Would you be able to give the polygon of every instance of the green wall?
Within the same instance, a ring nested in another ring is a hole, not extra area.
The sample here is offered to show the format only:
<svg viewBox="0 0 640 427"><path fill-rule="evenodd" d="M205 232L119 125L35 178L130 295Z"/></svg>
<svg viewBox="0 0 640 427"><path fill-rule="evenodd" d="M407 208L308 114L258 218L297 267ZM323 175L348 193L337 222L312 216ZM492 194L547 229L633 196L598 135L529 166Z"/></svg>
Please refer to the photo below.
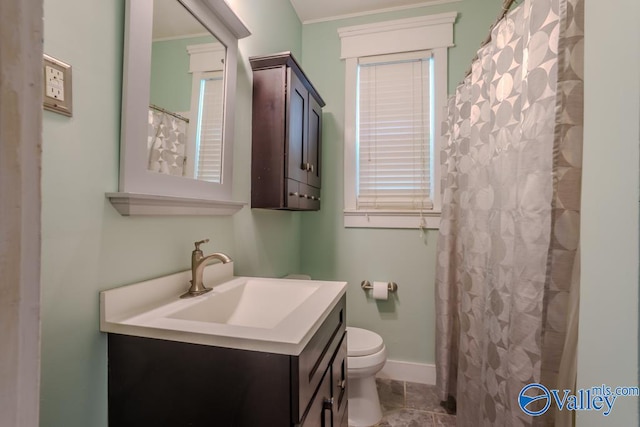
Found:
<svg viewBox="0 0 640 427"><path fill-rule="evenodd" d="M190 268L191 242L207 237L212 238L205 251L225 251L235 260L236 274L247 275L280 276L300 270L300 213L252 211L247 207L232 217L121 217L104 196L105 192L118 191L119 138L124 10L124 1L45 0L44 52L72 64L74 116L69 118L45 111L43 121L42 224L42 353L41 426L46 427L102 427L107 425L107 359L105 335L99 332L98 291ZM250 198L251 92L250 70L246 66L248 56L290 50L301 56L301 26L288 0L238 1L237 8L253 35L240 43L240 61L234 154L234 198L248 202Z"/></svg>
<svg viewBox="0 0 640 427"><path fill-rule="evenodd" d="M344 75L344 63L340 58L340 40L336 29L341 27L454 11L458 12L454 35L455 47L449 49L449 89L451 93L461 79L501 7L502 0L465 0L450 4L313 24L303 25L303 67L328 105L324 108L323 141L323 179L322 194L323 206L321 212L304 214L302 221L302 270L318 279L348 281L348 324L374 330L382 336L389 352L389 359L432 364L435 358L434 287L437 231L429 231L423 237L418 230L345 229L343 225ZM362 280L395 281L399 286L398 293L384 303L373 300L359 287Z"/></svg>
<svg viewBox="0 0 640 427"><path fill-rule="evenodd" d="M212 36L204 36L206 37L185 38L170 40L154 41L152 45L150 99L150 103L174 112L187 112L191 110L192 75L189 71L190 58L186 46L207 43L212 43L218 41Z"/></svg>

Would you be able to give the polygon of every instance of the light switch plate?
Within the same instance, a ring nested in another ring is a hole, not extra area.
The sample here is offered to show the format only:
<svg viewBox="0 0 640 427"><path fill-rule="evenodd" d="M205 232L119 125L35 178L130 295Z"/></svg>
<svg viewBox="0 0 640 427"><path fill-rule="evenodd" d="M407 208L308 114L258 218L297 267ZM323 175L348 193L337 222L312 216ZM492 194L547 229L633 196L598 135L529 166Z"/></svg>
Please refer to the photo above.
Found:
<svg viewBox="0 0 640 427"><path fill-rule="evenodd" d="M43 86L44 92L44 100L43 104L45 109L69 116L72 116L72 83L71 66L63 62L48 55L44 54L43 69L43 74L44 82Z"/></svg>

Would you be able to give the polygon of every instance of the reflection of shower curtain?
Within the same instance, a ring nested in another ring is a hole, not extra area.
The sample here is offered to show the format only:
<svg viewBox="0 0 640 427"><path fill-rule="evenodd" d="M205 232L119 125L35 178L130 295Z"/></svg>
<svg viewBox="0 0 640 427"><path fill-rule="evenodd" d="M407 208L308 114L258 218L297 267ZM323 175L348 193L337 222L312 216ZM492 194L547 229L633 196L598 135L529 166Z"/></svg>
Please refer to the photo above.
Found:
<svg viewBox="0 0 640 427"><path fill-rule="evenodd" d="M184 175L185 152L187 120L173 115L164 111L159 111L153 108L149 108L148 119L148 137L147 141L148 157L148 170L154 171L166 174L180 176Z"/></svg>
<svg viewBox="0 0 640 427"><path fill-rule="evenodd" d="M439 236L436 288L437 338L436 348L437 384L443 401L450 396L457 398L458 426L510 426L571 425L571 412L550 410L541 417L527 416L518 405L518 394L528 383L540 383L551 389L573 389L575 385L575 351L577 335L578 256L582 131L583 14L584 0L525 0L492 30L492 41L481 49L470 73L449 102L449 116L443 131L447 137L442 164L443 210Z"/></svg>

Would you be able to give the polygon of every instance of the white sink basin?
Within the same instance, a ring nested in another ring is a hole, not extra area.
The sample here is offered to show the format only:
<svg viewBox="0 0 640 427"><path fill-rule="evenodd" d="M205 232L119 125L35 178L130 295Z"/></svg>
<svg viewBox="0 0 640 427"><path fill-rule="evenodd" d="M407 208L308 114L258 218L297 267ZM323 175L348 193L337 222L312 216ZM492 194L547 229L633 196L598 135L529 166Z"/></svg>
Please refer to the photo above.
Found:
<svg viewBox="0 0 640 427"><path fill-rule="evenodd" d="M214 290L197 297L185 299L178 298L188 287L190 271L180 273L101 292L101 330L105 332L240 349L298 355L346 291L346 282L338 282L263 278L233 277L233 263L209 265L204 272L204 284Z"/></svg>
<svg viewBox="0 0 640 427"><path fill-rule="evenodd" d="M218 323L266 329L271 329L277 325L310 297L313 293L317 291L320 285L311 281L307 283L296 281L284 280L278 281L247 278L245 282L241 281L235 286L215 290L193 304L168 316L169 318L205 322Z"/></svg>

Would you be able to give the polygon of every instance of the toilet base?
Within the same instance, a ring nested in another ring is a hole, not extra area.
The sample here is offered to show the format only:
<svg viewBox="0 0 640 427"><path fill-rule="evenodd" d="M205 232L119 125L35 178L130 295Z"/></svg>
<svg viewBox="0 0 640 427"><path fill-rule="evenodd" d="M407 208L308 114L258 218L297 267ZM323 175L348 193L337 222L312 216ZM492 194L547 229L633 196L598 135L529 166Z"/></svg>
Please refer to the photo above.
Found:
<svg viewBox="0 0 640 427"><path fill-rule="evenodd" d="M376 383L374 374L366 377L354 378L350 377L348 385L348 422L350 427L369 427L375 425L382 419L382 415Z"/></svg>

